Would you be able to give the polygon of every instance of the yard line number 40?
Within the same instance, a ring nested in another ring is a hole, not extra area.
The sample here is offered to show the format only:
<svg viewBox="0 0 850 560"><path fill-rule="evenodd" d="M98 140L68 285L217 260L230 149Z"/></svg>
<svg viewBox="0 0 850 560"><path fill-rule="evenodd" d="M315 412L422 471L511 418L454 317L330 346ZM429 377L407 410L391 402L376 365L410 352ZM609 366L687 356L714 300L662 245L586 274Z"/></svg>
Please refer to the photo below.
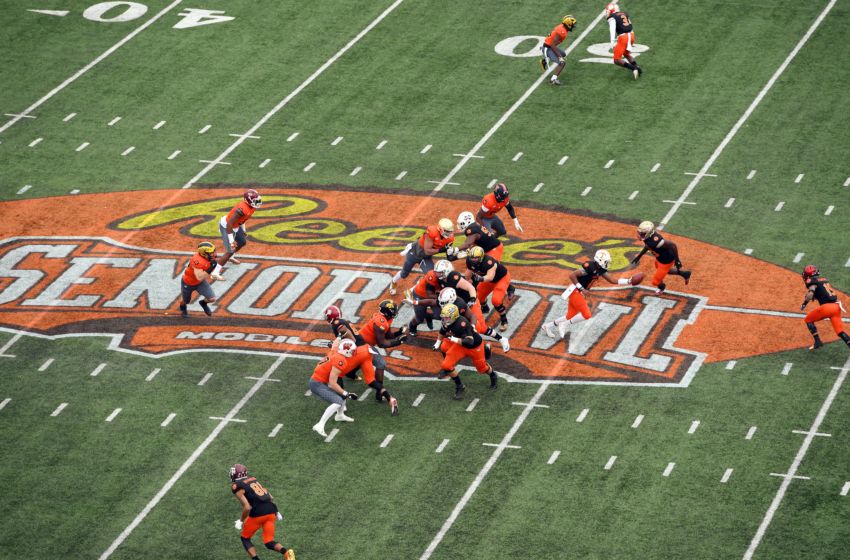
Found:
<svg viewBox="0 0 850 560"><path fill-rule="evenodd" d="M83 17L91 21L109 23L129 22L145 15L149 8L145 4L127 1L108 1L95 4L84 10ZM182 19L172 26L176 29L184 29L225 22L235 19L234 17L225 15L225 11L194 8L187 8L178 14Z"/></svg>

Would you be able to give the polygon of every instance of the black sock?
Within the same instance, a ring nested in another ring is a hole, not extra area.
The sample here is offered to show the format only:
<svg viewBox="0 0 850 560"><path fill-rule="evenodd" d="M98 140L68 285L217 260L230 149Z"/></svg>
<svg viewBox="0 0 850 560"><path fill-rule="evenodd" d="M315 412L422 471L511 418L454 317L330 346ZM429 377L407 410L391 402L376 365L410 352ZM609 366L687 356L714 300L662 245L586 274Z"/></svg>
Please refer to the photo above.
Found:
<svg viewBox="0 0 850 560"><path fill-rule="evenodd" d="M627 62L624 65L628 70L632 71L636 69L634 64Z"/></svg>
<svg viewBox="0 0 850 560"><path fill-rule="evenodd" d="M840 338L849 346L850 346L850 336L845 332L843 332L839 334Z"/></svg>
<svg viewBox="0 0 850 560"><path fill-rule="evenodd" d="M498 341L502 339L502 337L499 333L495 332L492 328L488 327L488 329L485 335L493 338Z"/></svg>
<svg viewBox="0 0 850 560"><path fill-rule="evenodd" d="M456 377L452 377L453 380L456 386L461 386L462 384L461 380L459 375L454 376Z"/></svg>

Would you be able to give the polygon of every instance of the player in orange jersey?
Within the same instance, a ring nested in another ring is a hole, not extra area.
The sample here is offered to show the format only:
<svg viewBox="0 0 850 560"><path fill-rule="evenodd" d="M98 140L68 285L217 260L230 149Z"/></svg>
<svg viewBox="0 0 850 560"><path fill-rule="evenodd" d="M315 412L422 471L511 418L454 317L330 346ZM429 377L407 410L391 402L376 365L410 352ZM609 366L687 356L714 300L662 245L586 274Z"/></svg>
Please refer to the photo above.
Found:
<svg viewBox="0 0 850 560"><path fill-rule="evenodd" d="M431 270L419 279L412 289L405 290L404 295L405 297L404 301L412 305L414 312L414 316L410 321L408 325L408 331L411 336L416 336L418 327L421 323L425 322L429 329L433 328L433 321L435 316L439 314L436 298L441 286L436 270ZM442 270L442 260L437 263Z"/></svg>
<svg viewBox="0 0 850 560"><path fill-rule="evenodd" d="M456 364L465 357L471 358L475 367L478 372L490 376L490 389L497 389L497 375L487 360L489 352L489 348L467 319L461 316L459 308L453 304L446 304L441 311L441 321L442 327L440 331L441 340L440 349L444 356L438 376L438 380L449 376L455 383L455 392L454 399L461 399L465 391L465 386L455 368Z"/></svg>
<svg viewBox="0 0 850 560"><path fill-rule="evenodd" d="M275 526L275 521L283 519L271 494L256 478L248 475L247 468L241 464L236 464L230 469L231 491L242 506L242 512L240 518L234 524L236 529L240 531L241 540L246 551L252 560L259 560L257 552L250 538L261 528L263 541L266 548L282 554L285 560L295 560L295 553L293 549L288 549L274 540Z"/></svg>
<svg viewBox="0 0 850 560"><path fill-rule="evenodd" d="M354 422L353 418L345 415L345 400L357 400L358 394L344 390L338 381L341 377L354 369L357 365L352 359L357 349L356 343L348 338L335 341L328 354L315 368L312 376L308 383L310 391L323 400L330 403L317 423L311 428L323 437L327 437L325 430L326 423L333 415L337 421Z"/></svg>
<svg viewBox="0 0 850 560"><path fill-rule="evenodd" d="M653 223L645 220L639 224L637 231L638 236L644 243L644 247L637 256L632 259L632 264L637 264L640 259L647 251L651 251L656 258L654 275L652 279L652 285L657 287L656 296L661 294L666 290L666 285L663 281L668 274L682 276L687 286L691 277L691 271L684 270L679 255L677 246L671 241L665 239L657 232Z"/></svg>
<svg viewBox="0 0 850 560"><path fill-rule="evenodd" d="M375 397L378 402L387 401L393 416L398 415L398 401L383 386L386 363L382 355L378 352L374 348L391 348L403 344L408 335L405 329L395 331L391 328L392 322L398 313L398 307L392 300L386 299L379 303L378 309L359 331L360 335L366 343L373 347L373 364L375 369L375 379L368 385L375 390Z"/></svg>
<svg viewBox="0 0 850 560"><path fill-rule="evenodd" d="M565 317L561 317L552 322L543 323L542 328L549 337L556 338L553 328L558 327L559 339L564 337L569 326L591 318L592 314L584 293L589 290L600 276L611 284L630 285L630 278L613 279L607 270L611 262L611 255L607 250L601 249L596 252L592 261L584 262L581 269L569 272L570 284L563 293L561 297L568 301L568 308Z"/></svg>
<svg viewBox="0 0 850 560"><path fill-rule="evenodd" d="M406 258L401 270L394 275L388 292L394 296L397 292L397 283L409 275L415 265L419 265L421 272L426 273L434 268L432 257L437 254L445 251L454 242L454 226L449 218L441 218L437 225L428 226L417 242L409 244L401 254Z"/></svg>
<svg viewBox="0 0 850 560"><path fill-rule="evenodd" d="M636 80L642 72L641 67L637 65L634 58L631 53L631 49L635 42L635 37L632 24L627 13L621 10L616 2L611 2L606 7L605 11L609 27L610 35L610 43L613 49L613 59L615 64L632 72Z"/></svg>
<svg viewBox="0 0 850 560"><path fill-rule="evenodd" d="M497 237L506 235L506 229L503 223L497 214L503 208L507 209L509 215L512 219L516 230L522 234L523 231L516 212L510 200L510 196L507 188L504 183L499 183L494 187L493 192L486 195L482 200L482 205L478 211L475 219L483 226L495 233Z"/></svg>
<svg viewBox="0 0 850 560"><path fill-rule="evenodd" d="M492 305L499 314L500 330L505 331L508 327L507 311L505 304L505 298L511 282L510 274L507 268L493 257L486 255L481 247L475 246L468 251L466 262L467 269L472 273L473 279L477 284L477 299L483 307L486 303L487 298L492 293Z"/></svg>
<svg viewBox="0 0 850 560"><path fill-rule="evenodd" d="M543 57L540 62L542 68L545 73L548 70L551 64L557 64L556 69L550 77L550 84L560 86L561 82L557 79L565 66L565 59L566 53L558 45L562 43L566 38L569 32L575 28L577 21L571 14L563 17L560 23L554 27L552 31L546 39L541 47Z"/></svg>
<svg viewBox="0 0 850 560"><path fill-rule="evenodd" d="M831 287L828 280L820 276L819 269L813 265L806 265L802 274L802 277L807 288L805 298L800 309L803 310L814 298L820 304L818 308L808 313L804 319L808 329L813 336L814 342L808 350L814 350L824 346L816 329L815 321L829 319L836 334L850 347L850 336L844 330L842 322L842 312L846 312L837 295Z"/></svg>
<svg viewBox="0 0 850 560"><path fill-rule="evenodd" d="M447 252L448 260L466 258L466 252L473 246L478 246L482 248L486 254L498 260L502 257L504 246L493 231L482 225L477 222L472 212L464 211L458 217L456 226L459 232L463 233L466 237L463 245L455 250L449 249Z"/></svg>
<svg viewBox="0 0 850 560"><path fill-rule="evenodd" d="M230 259L236 264L240 263L239 259L233 258L234 253L240 250L247 242L245 223L262 204L261 195L254 189L250 189L244 192L243 199L228 214L220 219L219 228L226 251L219 259L219 265L224 266Z"/></svg>
<svg viewBox="0 0 850 560"><path fill-rule="evenodd" d="M180 304L181 315L184 319L188 317L187 305L191 300L193 294L196 290L202 297L198 302L206 315L211 316L212 312L208 304L216 300L215 294L208 280L218 280L223 278L215 270L217 266L215 247L212 242L204 241L199 244L197 254L192 257L181 279L181 292L182 300Z"/></svg>

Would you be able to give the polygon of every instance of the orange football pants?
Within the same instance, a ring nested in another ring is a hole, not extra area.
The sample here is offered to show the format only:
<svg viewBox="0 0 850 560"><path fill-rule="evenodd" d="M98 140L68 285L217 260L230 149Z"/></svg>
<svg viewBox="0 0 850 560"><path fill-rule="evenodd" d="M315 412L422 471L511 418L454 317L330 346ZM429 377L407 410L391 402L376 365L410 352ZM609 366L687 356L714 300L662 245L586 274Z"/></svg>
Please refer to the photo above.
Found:
<svg viewBox="0 0 850 560"><path fill-rule="evenodd" d="M654 275L652 279L652 285L657 287L663 280L667 275L674 264L674 261L666 264L660 263L657 259L655 262L655 271Z"/></svg>
<svg viewBox="0 0 850 560"><path fill-rule="evenodd" d="M241 537L250 539L256 531L262 528L262 537L264 544L274 540L276 514L268 514L257 517L248 517L244 523Z"/></svg>
<svg viewBox="0 0 850 560"><path fill-rule="evenodd" d="M501 242L498 246L486 252L486 255L491 256L498 261L502 261L501 260L503 254L504 246Z"/></svg>
<svg viewBox="0 0 850 560"><path fill-rule="evenodd" d="M366 385L368 385L375 381L375 370L372 361L372 356L368 345L363 345L357 347L354 355L349 362L351 369L348 371L352 371L359 366L363 374L363 379Z"/></svg>
<svg viewBox="0 0 850 560"><path fill-rule="evenodd" d="M583 294L578 290L574 290L570 295L568 301L568 307L566 317L568 320L573 318L576 315L580 313L585 319L589 319L591 317L591 313Z"/></svg>
<svg viewBox="0 0 850 560"><path fill-rule="evenodd" d="M839 334L844 331L841 316L841 309L838 303L827 303L820 306L807 314L803 320L807 323L813 323L823 319L829 318L832 326L836 334Z"/></svg>
<svg viewBox="0 0 850 560"><path fill-rule="evenodd" d="M508 288L511 282L510 273L507 273L504 277L497 282L480 282L477 288L477 296L479 301L485 301L488 296L492 293L493 294L492 301L494 307L498 307L502 305Z"/></svg>
<svg viewBox="0 0 850 560"><path fill-rule="evenodd" d="M488 331L488 326L484 317L480 304L480 303L477 299L475 303L470 309L474 317L476 318L475 327L476 331L480 334L484 334Z"/></svg>
<svg viewBox="0 0 850 560"><path fill-rule="evenodd" d="M485 357L484 343L480 344L474 349L465 348L462 344L452 342L445 337L442 342L441 349L446 355L441 365L442 370L451 371L459 361L465 357L470 357L476 369L479 373L487 373L490 369Z"/></svg>
<svg viewBox="0 0 850 560"><path fill-rule="evenodd" d="M635 38L633 30L632 32L624 33L618 36L616 42L613 53L613 59L616 61L627 55L631 56L631 52L628 49L629 44L634 45L635 43Z"/></svg>

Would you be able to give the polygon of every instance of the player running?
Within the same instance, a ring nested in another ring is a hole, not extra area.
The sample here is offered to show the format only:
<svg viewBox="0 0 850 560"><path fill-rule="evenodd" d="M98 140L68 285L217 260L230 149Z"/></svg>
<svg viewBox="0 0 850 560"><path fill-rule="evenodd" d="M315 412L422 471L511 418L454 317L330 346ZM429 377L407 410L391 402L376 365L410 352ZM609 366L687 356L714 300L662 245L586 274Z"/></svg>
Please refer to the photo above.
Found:
<svg viewBox="0 0 850 560"><path fill-rule="evenodd" d="M417 242L409 244L401 254L405 256L405 261L401 270L393 276L389 290L390 295L395 295L397 291L397 285L400 280L408 277L414 266L418 264L422 272L426 273L434 268L432 257L437 254L446 250L454 240L454 228L452 222L447 218L441 218L436 225L428 226Z"/></svg>
<svg viewBox="0 0 850 560"><path fill-rule="evenodd" d="M543 323L542 328L548 337L556 339L553 328L558 327L558 338L563 338L570 326L591 318L592 316L588 302L584 293L590 289L597 279L601 277L611 284L626 285L632 284L630 278L623 277L615 280L608 272L611 261L611 255L607 250L601 249L596 252L592 261L584 262L579 270L570 271L569 275L570 283L562 294L562 298L568 301L568 308L565 317L559 317L555 321Z"/></svg>
<svg viewBox="0 0 850 560"><path fill-rule="evenodd" d="M230 259L236 264L240 264L239 260L232 255L246 245L247 241L245 223L262 204L261 195L254 189L249 189L244 192L243 198L228 214L220 219L219 228L226 251L219 259L219 265L224 266Z"/></svg>
<svg viewBox="0 0 850 560"><path fill-rule="evenodd" d="M541 48L543 58L540 62L543 71L546 72L551 64L557 64L555 71L550 77L550 84L560 87L561 83L558 78L565 66L565 59L566 53L558 45L562 43L566 38L569 32L575 28L577 22L576 18L571 15L567 15L562 18L560 23L556 26L545 40Z"/></svg>
<svg viewBox="0 0 850 560"><path fill-rule="evenodd" d="M668 274L681 276L685 281L685 285L688 285L691 275L691 271L683 270L677 247L672 241L666 240L657 232L653 223L649 221L644 221L639 224L637 231L638 236L644 243L644 247L637 256L632 259L631 264L637 264L643 255L650 250L656 258L655 265L655 272L652 279L652 285L657 287L656 296L661 294L666 290L666 285L663 281Z"/></svg>
<svg viewBox="0 0 850 560"><path fill-rule="evenodd" d="M507 188L504 183L499 183L494 187L493 192L489 193L483 197L481 206L476 215L476 220L483 226L495 233L496 237L506 235L506 229L503 223L497 214L502 208L506 208L510 217L512 218L516 230L521 233L523 232L515 210L510 201L510 196Z"/></svg>
<svg viewBox="0 0 850 560"><path fill-rule="evenodd" d="M605 10L610 32L610 43L613 50L613 60L616 65L623 67L632 72L635 80L643 73L641 67L637 65L634 58L631 53L631 49L635 42L635 37L632 24L627 13L621 10L616 2L612 2L607 5Z"/></svg>
<svg viewBox="0 0 850 560"><path fill-rule="evenodd" d="M492 304L499 316L500 330L505 331L508 327L507 311L505 304L505 298L511 283L510 273L506 267L493 257L486 255L482 247L474 246L468 252L466 262L467 269L473 273L473 279L477 284L477 298L483 307L492 292Z"/></svg>
<svg viewBox="0 0 850 560"><path fill-rule="evenodd" d="M819 307L811 311L805 316L804 320L808 329L813 336L814 342L808 350L815 350L823 346L815 322L824 319L829 319L836 334L850 347L850 336L844 330L842 322L842 312L846 312L836 293L832 289L828 280L820 276L819 269L813 265L806 265L802 274L802 278L807 288L805 298L800 308L802 311L814 299L818 301Z"/></svg>
<svg viewBox="0 0 850 560"><path fill-rule="evenodd" d="M197 254L192 257L181 279L181 292L182 300L179 307L183 318L188 318L187 304L191 301L193 293L196 291L200 294L201 298L198 302L207 316L212 316L212 311L208 304L216 300L215 294L208 280L221 280L222 276L215 271L217 265L215 247L212 242L204 241L198 245Z"/></svg>
<svg viewBox="0 0 850 560"><path fill-rule="evenodd" d="M497 375L487 361L488 350L481 337L466 318L461 317L459 308L453 304L447 304L441 310L441 325L440 334L442 338L440 349L445 356L438 374L438 379L443 379L448 376L455 382L455 394L453 398L457 400L462 398L466 388L455 368L456 364L465 357L471 358L477 371L490 377L490 389L497 389Z"/></svg>
<svg viewBox="0 0 850 560"><path fill-rule="evenodd" d="M269 491L254 477L249 477L247 469L243 464L236 464L230 468L231 491L242 506L242 512L240 518L234 524L236 529L241 531L240 537L245 550L252 560L259 560L257 552L250 538L261 528L263 541L266 548L282 554L285 560L295 560L295 553L293 549L288 549L274 540L275 526L275 521L283 519Z"/></svg>
<svg viewBox="0 0 850 560"><path fill-rule="evenodd" d="M328 354L315 368L308 385L311 392L326 402L330 403L319 420L311 429L326 438L325 425L332 415L336 421L352 422L355 420L345 414L345 400L358 400L358 395L343 389L339 382L340 377L354 370L356 363L352 359L357 349L356 343L349 338L335 341Z"/></svg>
<svg viewBox="0 0 850 560"><path fill-rule="evenodd" d="M465 211L460 213L457 219L457 230L466 236L464 243L461 247L455 249L451 247L447 252L450 261L453 257L457 259L467 257L466 253L472 246L478 246L482 248L487 255L491 256L497 260L501 260L504 248L504 246L493 231L475 221L475 216L469 211Z"/></svg>

